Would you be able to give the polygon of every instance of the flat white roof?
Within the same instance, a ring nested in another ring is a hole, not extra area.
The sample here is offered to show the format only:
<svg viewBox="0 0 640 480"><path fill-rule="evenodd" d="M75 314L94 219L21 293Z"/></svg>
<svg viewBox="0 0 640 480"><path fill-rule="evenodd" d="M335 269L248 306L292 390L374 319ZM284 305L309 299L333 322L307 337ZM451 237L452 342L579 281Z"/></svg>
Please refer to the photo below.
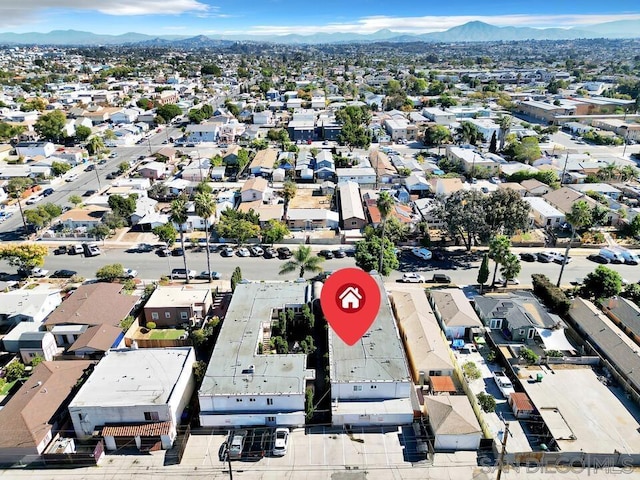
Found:
<svg viewBox="0 0 640 480"><path fill-rule="evenodd" d="M564 217L565 214L550 204L542 198L538 197L523 197L523 200L530 204L532 210L539 212L541 216L548 217Z"/></svg>

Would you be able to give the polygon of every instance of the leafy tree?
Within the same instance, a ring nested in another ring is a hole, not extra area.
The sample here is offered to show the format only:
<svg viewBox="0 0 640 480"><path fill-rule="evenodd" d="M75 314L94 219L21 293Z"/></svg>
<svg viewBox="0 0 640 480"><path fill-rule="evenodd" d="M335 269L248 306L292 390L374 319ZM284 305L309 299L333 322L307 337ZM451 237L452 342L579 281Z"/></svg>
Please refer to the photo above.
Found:
<svg viewBox="0 0 640 480"><path fill-rule="evenodd" d="M148 196L156 200L163 199L169 195L169 187L163 183L157 182L148 189Z"/></svg>
<svg viewBox="0 0 640 480"><path fill-rule="evenodd" d="M149 110L153 108L155 103L151 100L143 97L139 99L136 103L137 106L145 110Z"/></svg>
<svg viewBox="0 0 640 480"><path fill-rule="evenodd" d="M13 199L21 199L23 194L27 189L33 185L33 179L25 177L12 177L9 181L5 188L5 190L9 196ZM22 206L22 201L17 201L18 205L25 230L26 230L27 226Z"/></svg>
<svg viewBox="0 0 640 480"><path fill-rule="evenodd" d="M121 228L127 225L127 221L122 217L111 212L107 212L102 218L102 221L106 226L112 230L117 230L115 229Z"/></svg>
<svg viewBox="0 0 640 480"><path fill-rule="evenodd" d="M512 117L507 115L499 117L499 128L500 126L499 133L500 145L499 147L500 151L504 150L504 147L507 136L511 127Z"/></svg>
<svg viewBox="0 0 640 480"><path fill-rule="evenodd" d="M52 172L55 176L59 176L63 175L69 171L72 168L71 165L65 162L61 162L53 161L51 165L51 168Z"/></svg>
<svg viewBox="0 0 640 480"><path fill-rule="evenodd" d="M527 362L527 364L532 365L536 364L539 360L539 356L532 350L526 347L522 347L519 352L519 356Z"/></svg>
<svg viewBox="0 0 640 480"><path fill-rule="evenodd" d="M468 121L463 121L460 125L456 130L456 137L459 143L467 143L472 145L476 145L477 143L482 141L483 137L481 133L476 125Z"/></svg>
<svg viewBox="0 0 640 480"><path fill-rule="evenodd" d="M19 135L25 130L25 126L17 126L4 122L0 122L0 142L6 142L17 137Z"/></svg>
<svg viewBox="0 0 640 480"><path fill-rule="evenodd" d="M640 215L636 215L631 222L629 226L629 232L632 236L636 238L640 236Z"/></svg>
<svg viewBox="0 0 640 480"><path fill-rule="evenodd" d="M490 273L488 264L489 258L487 254L484 254L482 262L478 273L477 280L481 287L481 292L482 294L485 285L489 277L489 273Z"/></svg>
<svg viewBox="0 0 640 480"><path fill-rule="evenodd" d="M258 215L252 210L245 213L228 209L222 212L220 220L217 225L216 229L218 236L227 239L235 239L238 245L245 243L250 238L258 237L260 233L259 220Z"/></svg>
<svg viewBox="0 0 640 480"><path fill-rule="evenodd" d="M489 152L495 154L497 151L497 139L496 132L494 131L491 137L489 148Z"/></svg>
<svg viewBox="0 0 640 480"><path fill-rule="evenodd" d="M438 216L444 223L447 230L454 238L458 238L462 240L467 250L469 251L479 236L484 235L487 229L484 195L480 192L476 190L460 190L447 197L437 208L436 212Z"/></svg>
<svg viewBox="0 0 640 480"><path fill-rule="evenodd" d="M238 172L242 172L249 163L249 153L248 151L244 149L240 149L237 156Z"/></svg>
<svg viewBox="0 0 640 480"><path fill-rule="evenodd" d="M27 223L34 225L38 228L41 228L51 222L51 221L62 213L62 208L58 205L50 202L43 205L40 205L34 209L25 210L24 215Z"/></svg>
<svg viewBox="0 0 640 480"><path fill-rule="evenodd" d="M53 142L59 142L63 136L63 129L66 122L66 115L60 110L54 110L46 114L42 115L35 122L34 127L35 131L42 137Z"/></svg>
<svg viewBox="0 0 640 480"><path fill-rule="evenodd" d="M557 286L560 287L562 277L568 256L577 231L591 224L592 220L592 213L588 203L584 200L575 201L572 206L571 211L566 214L566 220L571 225L572 233L568 244L565 250L564 259L562 263L557 283Z"/></svg>
<svg viewBox="0 0 640 480"><path fill-rule="evenodd" d="M462 365L462 369L464 373L465 377L466 377L470 380L476 380L482 377L482 373L475 363L471 361L467 361Z"/></svg>
<svg viewBox="0 0 640 480"><path fill-rule="evenodd" d="M119 279L123 277L124 271L123 265L119 263L112 264L108 264L103 266L96 271L96 279L103 281L112 282Z"/></svg>
<svg viewBox="0 0 640 480"><path fill-rule="evenodd" d="M212 275L210 258L209 237L210 239L209 223L209 219L215 212L216 208L214 200L211 193L203 191L196 194L194 198L194 206L196 215L203 219L205 227L206 239L206 247L207 267L209 274L209 281L212 282Z"/></svg>
<svg viewBox="0 0 640 480"><path fill-rule="evenodd" d="M527 231L529 224L529 219L530 205L522 199L519 193L511 189L499 189L484 197L487 228L489 232L500 232L510 236L514 234L518 231Z"/></svg>
<svg viewBox="0 0 640 480"><path fill-rule="evenodd" d="M622 289L622 278L618 272L601 264L591 273L586 276L581 290L581 294L589 298L608 298L619 295Z"/></svg>
<svg viewBox="0 0 640 480"><path fill-rule="evenodd" d="M5 378L9 383L24 377L25 375L25 365L17 360L8 364L5 368Z"/></svg>
<svg viewBox="0 0 640 480"><path fill-rule="evenodd" d="M489 413L494 412L496 408L496 402L495 398L491 395L484 392L479 392L476 396L478 403L483 411Z"/></svg>
<svg viewBox="0 0 640 480"><path fill-rule="evenodd" d="M379 273L384 276L388 276L392 270L399 268L399 262L395 251L395 247L388 238L381 239L379 236L374 235L356 243L356 249L355 258L357 266L368 272L379 268L380 249L384 250L382 267Z"/></svg>
<svg viewBox="0 0 640 480"><path fill-rule="evenodd" d="M292 259L284 263L280 269L279 274L286 274L298 270L300 278L304 278L305 271L318 272L322 271L321 263L323 262L324 258L314 255L311 251L311 247L307 246L299 246L293 253Z"/></svg>
<svg viewBox="0 0 640 480"><path fill-rule="evenodd" d="M504 279L504 286L506 287L509 281L515 279L519 274L521 270L521 263L517 255L509 252L503 260L502 265L500 269L502 275Z"/></svg>
<svg viewBox="0 0 640 480"><path fill-rule="evenodd" d="M45 360L44 357L38 354L35 355L35 356L31 358L31 366L34 368Z"/></svg>
<svg viewBox="0 0 640 480"><path fill-rule="evenodd" d="M100 223L91 228L87 230L87 234L91 235L97 239L95 240L100 240L104 241L111 233L111 229L104 223Z"/></svg>
<svg viewBox="0 0 640 480"><path fill-rule="evenodd" d="M119 162L118 169L119 173L122 174L128 171L130 167L130 166L129 162L121 162L120 164Z"/></svg>
<svg viewBox="0 0 640 480"><path fill-rule="evenodd" d="M9 265L17 267L21 271L31 271L34 267L43 267L45 258L48 254L48 247L44 245L29 243L22 243L18 244L10 244L0 245L0 259L7 261Z"/></svg>
<svg viewBox="0 0 640 480"><path fill-rule="evenodd" d="M85 141L88 139L92 132L90 128L83 125L78 125L75 130L75 135L77 140L81 142Z"/></svg>
<svg viewBox="0 0 640 480"><path fill-rule="evenodd" d="M282 190L280 193L284 200L283 213L283 221L287 219L288 210L290 201L296 196L297 186L295 182L288 180L284 182Z"/></svg>
<svg viewBox="0 0 640 480"><path fill-rule="evenodd" d="M108 204L114 214L123 218L128 222L130 217L135 211L137 198L137 194L131 194L126 197L119 195L111 195L108 200Z"/></svg>
<svg viewBox="0 0 640 480"><path fill-rule="evenodd" d="M164 105L159 106L156 110L156 114L163 119L165 123L169 123L172 119L182 114L182 111L178 105L169 103Z"/></svg>
<svg viewBox="0 0 640 480"><path fill-rule="evenodd" d="M88 139L86 146L88 151L92 155L96 155L102 152L105 148L105 144L103 138L95 135Z"/></svg>
<svg viewBox="0 0 640 480"><path fill-rule="evenodd" d="M539 147L538 139L534 137L526 137L519 141L510 142L505 151L505 153L516 161L524 163L529 163L541 157L541 151Z"/></svg>
<svg viewBox="0 0 640 480"><path fill-rule="evenodd" d="M171 203L169 220L178 226L180 238L181 247L183 251L183 256L184 269L188 272L186 255L186 251L184 248L184 224L188 221L187 196L182 195ZM188 284L190 280L188 275L186 275L186 283Z"/></svg>
<svg viewBox="0 0 640 480"><path fill-rule="evenodd" d="M263 242L272 244L276 243L280 241L284 238L289 235L289 230L284 222L280 221L276 219L270 219L267 223L262 229L261 233Z"/></svg>
<svg viewBox="0 0 640 480"><path fill-rule="evenodd" d="M83 201L82 197L76 194L72 195L71 195L68 200L76 208L83 203Z"/></svg>
<svg viewBox="0 0 640 480"><path fill-rule="evenodd" d="M338 142L342 145L346 145L351 151L355 148L368 148L371 142L371 138L366 127L369 123L371 119L371 115L367 107L348 106L342 108L336 112L336 120L343 126L338 136Z"/></svg>
<svg viewBox="0 0 640 480"><path fill-rule="evenodd" d="M384 191L380 193L376 202L376 205L380 213L381 219L381 225L382 229L381 234L381 238L384 239L385 237L385 228L387 219L393 208L395 204L395 201L388 191ZM383 249L380 249L379 266L378 271L382 271L382 265L383 261L384 253Z"/></svg>
<svg viewBox="0 0 640 480"><path fill-rule="evenodd" d="M167 223L153 228L152 232L157 236L160 241L166 243L170 247L175 243L176 237L178 232L172 223Z"/></svg>
<svg viewBox="0 0 640 480"><path fill-rule="evenodd" d="M240 267L236 267L233 272L231 278L231 288L232 292L236 290L235 289L237 285L242 279L242 273Z"/></svg>

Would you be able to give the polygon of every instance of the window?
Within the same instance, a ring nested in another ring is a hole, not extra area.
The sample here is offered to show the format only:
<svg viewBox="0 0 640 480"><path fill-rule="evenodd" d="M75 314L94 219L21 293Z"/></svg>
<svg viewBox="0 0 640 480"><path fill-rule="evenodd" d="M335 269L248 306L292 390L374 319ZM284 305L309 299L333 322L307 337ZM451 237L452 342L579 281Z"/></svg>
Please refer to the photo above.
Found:
<svg viewBox="0 0 640 480"><path fill-rule="evenodd" d="M273 399L271 398L267 398L267 405L273 405Z"/></svg>
<svg viewBox="0 0 640 480"><path fill-rule="evenodd" d="M490 328L493 329L501 329L502 327L502 319L498 319L494 318L490 320Z"/></svg>
<svg viewBox="0 0 640 480"><path fill-rule="evenodd" d="M159 319L159 315L158 312L152 312L152 318L153 320L157 320Z"/></svg>
<svg viewBox="0 0 640 480"><path fill-rule="evenodd" d="M362 391L362 386L360 385L354 385L353 387L353 391L355 392L360 391Z"/></svg>
<svg viewBox="0 0 640 480"><path fill-rule="evenodd" d="M159 416L158 412L144 412L144 415L145 421L159 421Z"/></svg>
<svg viewBox="0 0 640 480"><path fill-rule="evenodd" d="M236 398L236 402L242 402L243 400L244 399L238 398Z"/></svg>
<svg viewBox="0 0 640 480"><path fill-rule="evenodd" d="M266 417L266 422L271 423L275 423L276 419L277 418L273 416L270 416Z"/></svg>
<svg viewBox="0 0 640 480"><path fill-rule="evenodd" d="M165 317L166 319L170 319L171 317L171 313L167 311L166 313L165 311Z"/></svg>
<svg viewBox="0 0 640 480"><path fill-rule="evenodd" d="M532 328L533 329L529 329L527 333L527 338L529 339L533 339L535 335L536 330Z"/></svg>
<svg viewBox="0 0 640 480"><path fill-rule="evenodd" d="M370 389L377 389L377 385L372 385L371 384Z"/></svg>
<svg viewBox="0 0 640 480"><path fill-rule="evenodd" d="M183 311L181 312L180 313L180 318L184 320L188 319L188 316L187 312Z"/></svg>
<svg viewBox="0 0 640 480"><path fill-rule="evenodd" d="M255 402L256 401L255 398L250 398L249 401L251 402Z"/></svg>

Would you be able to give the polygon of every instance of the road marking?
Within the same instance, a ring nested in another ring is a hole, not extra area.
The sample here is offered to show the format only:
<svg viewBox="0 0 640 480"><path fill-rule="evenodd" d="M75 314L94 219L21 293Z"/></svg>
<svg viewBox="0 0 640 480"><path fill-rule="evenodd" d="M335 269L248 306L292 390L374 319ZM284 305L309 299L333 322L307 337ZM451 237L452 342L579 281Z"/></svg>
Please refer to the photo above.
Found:
<svg viewBox="0 0 640 480"><path fill-rule="evenodd" d="M385 454L385 455L387 466L389 466L389 458L387 449L386 444L386 434L384 431L384 427L381 427L381 432L383 436L383 443Z"/></svg>

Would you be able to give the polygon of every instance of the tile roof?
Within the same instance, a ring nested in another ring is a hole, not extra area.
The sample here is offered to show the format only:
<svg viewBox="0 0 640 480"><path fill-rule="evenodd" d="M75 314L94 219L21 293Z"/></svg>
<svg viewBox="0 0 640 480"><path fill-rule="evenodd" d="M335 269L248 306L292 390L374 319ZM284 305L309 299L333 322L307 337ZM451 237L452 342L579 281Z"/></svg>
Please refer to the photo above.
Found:
<svg viewBox="0 0 640 480"><path fill-rule="evenodd" d="M526 393L522 392L512 392L510 395L510 400L511 404L515 406L518 411L533 411L534 407Z"/></svg>
<svg viewBox="0 0 640 480"><path fill-rule="evenodd" d="M102 432L102 436L125 437L137 436L146 437L153 436L168 435L171 429L171 421L166 421L164 422L149 423L132 425L108 425L103 428Z"/></svg>
<svg viewBox="0 0 640 480"><path fill-rule="evenodd" d="M451 376L430 376L430 381L432 388L433 392L450 392L455 393L457 390Z"/></svg>

